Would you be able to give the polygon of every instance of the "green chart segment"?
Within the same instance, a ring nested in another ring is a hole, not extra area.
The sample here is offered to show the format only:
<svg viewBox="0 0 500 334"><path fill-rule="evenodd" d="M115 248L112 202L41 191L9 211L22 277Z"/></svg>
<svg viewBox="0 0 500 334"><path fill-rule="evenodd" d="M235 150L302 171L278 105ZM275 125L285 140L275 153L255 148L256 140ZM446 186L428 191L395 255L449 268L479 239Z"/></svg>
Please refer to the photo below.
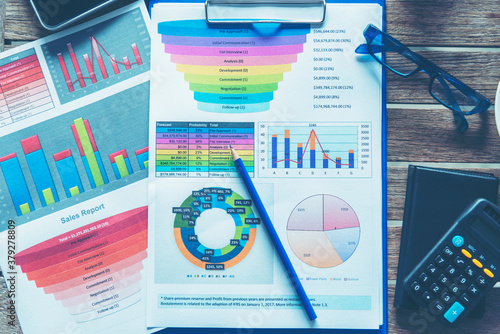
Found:
<svg viewBox="0 0 500 334"><path fill-rule="evenodd" d="M229 188L205 188L194 192L183 201L180 207L173 207L171 211L175 214L174 229L175 241L182 255L189 261L200 268L208 270L224 270L237 264L246 257L253 245L256 237L256 225L260 223L260 218L256 218L251 207L253 201L244 198ZM216 249L207 247L200 242L196 230L197 221L204 211L219 209L225 211L233 220L235 227L235 233L227 242L226 246Z"/></svg>

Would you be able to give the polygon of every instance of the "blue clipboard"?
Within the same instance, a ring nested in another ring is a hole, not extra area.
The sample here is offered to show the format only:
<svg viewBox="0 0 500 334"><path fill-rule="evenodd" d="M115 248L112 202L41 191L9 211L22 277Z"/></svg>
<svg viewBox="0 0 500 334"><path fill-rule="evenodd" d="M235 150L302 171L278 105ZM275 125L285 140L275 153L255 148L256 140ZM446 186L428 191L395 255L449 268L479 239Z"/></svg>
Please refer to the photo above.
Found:
<svg viewBox="0 0 500 334"><path fill-rule="evenodd" d="M303 328L295 329L288 328L284 329L280 329L250 328L246 329L232 328L166 328L156 333L165 334L265 334L319 334L323 333L336 334L365 334L388 333L388 274L387 239L387 200L387 140L386 117L386 78L385 71L382 71L382 131L381 136L382 140L381 151L382 165L381 169L382 173L382 240L383 254L382 258L383 268L383 279L382 283L383 293L382 297L383 313L383 324L378 329L307 329ZM336 0L289 0L298 3L303 4L311 1L316 4L321 3L347 3L370 4L379 4L382 8L382 30L386 31L386 21L385 0L352 0L348 1ZM150 14L153 6L157 3L169 2L178 3L202 3L209 4L210 0L150 0L148 8ZM272 3L287 2L287 0L260 0L266 3ZM225 3L230 3L232 0L213 0L214 2ZM255 2L251 0L235 0L244 3ZM208 22L208 12L206 10Z"/></svg>

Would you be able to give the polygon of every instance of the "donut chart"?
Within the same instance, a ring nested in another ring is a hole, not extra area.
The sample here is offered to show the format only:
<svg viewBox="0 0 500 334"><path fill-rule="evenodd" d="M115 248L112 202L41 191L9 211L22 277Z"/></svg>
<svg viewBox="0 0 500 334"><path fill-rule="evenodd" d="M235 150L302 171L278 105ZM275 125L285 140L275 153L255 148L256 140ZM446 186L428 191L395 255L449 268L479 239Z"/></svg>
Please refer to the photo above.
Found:
<svg viewBox="0 0 500 334"><path fill-rule="evenodd" d="M330 268L338 265L348 260L356 250L360 236L360 226L358 218L353 209L343 200L335 196L324 194L319 194L306 198L296 206L290 215L287 225L287 236L290 247L296 256L306 264L319 268Z"/></svg>
<svg viewBox="0 0 500 334"><path fill-rule="evenodd" d="M260 218L256 218L251 207L253 201L244 198L229 188L207 188L197 191L193 191L191 195L185 199L180 207L173 207L173 213L176 214L174 222L174 236L177 246L184 257L193 264L205 270L224 270L235 265L245 258L254 244L256 233L256 225L260 223ZM233 219L235 226L235 232L233 237L228 240L226 245L217 249L207 247L199 241L195 229L197 220L204 211L218 208L223 210Z"/></svg>

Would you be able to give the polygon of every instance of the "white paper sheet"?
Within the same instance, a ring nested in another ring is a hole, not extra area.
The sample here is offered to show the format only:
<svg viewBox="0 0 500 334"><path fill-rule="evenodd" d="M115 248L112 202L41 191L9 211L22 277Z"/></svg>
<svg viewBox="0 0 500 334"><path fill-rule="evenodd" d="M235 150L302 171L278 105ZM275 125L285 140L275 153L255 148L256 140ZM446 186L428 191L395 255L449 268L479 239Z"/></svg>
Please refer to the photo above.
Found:
<svg viewBox="0 0 500 334"><path fill-rule="evenodd" d="M274 25L206 27L203 4L156 4L152 11L152 75L151 86L149 196L149 245L151 250L148 280L148 326L261 328L378 328L382 320L382 108L381 67L372 58L355 56L354 48L364 42L363 30L369 22L381 26L382 9L379 5L328 4L325 24L287 28ZM318 316L315 322L309 321L262 226L231 160L229 146L233 146L243 159Z"/></svg>
<svg viewBox="0 0 500 334"><path fill-rule="evenodd" d="M141 1L92 21L11 50L0 55L0 169L0 265L9 284L8 288L24 333L147 333L145 321L145 268L147 253L147 139L149 100L150 41L148 27L149 15Z"/></svg>

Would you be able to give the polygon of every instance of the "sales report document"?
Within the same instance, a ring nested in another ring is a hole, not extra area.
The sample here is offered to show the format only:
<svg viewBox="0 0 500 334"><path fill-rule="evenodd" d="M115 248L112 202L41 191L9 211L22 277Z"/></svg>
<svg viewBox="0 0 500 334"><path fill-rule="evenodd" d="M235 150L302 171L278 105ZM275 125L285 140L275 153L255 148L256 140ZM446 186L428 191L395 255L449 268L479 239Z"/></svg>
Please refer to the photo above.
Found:
<svg viewBox="0 0 500 334"><path fill-rule="evenodd" d="M263 25L256 28L249 24L206 24L203 4L170 4L156 4L151 11L152 57L149 138L149 250L147 326L178 327L287 328L378 328L382 322L383 238L382 68L372 57L358 57L354 52L357 45L364 42L363 31L367 24L382 25L382 7L375 4L328 4L324 24ZM318 316L316 323L309 321L236 170L230 154L230 144L242 158Z"/></svg>
<svg viewBox="0 0 500 334"><path fill-rule="evenodd" d="M146 305L147 211L147 182L150 46L147 9L141 0L110 13L0 54L0 266L8 284L9 306L15 307L12 322L20 325L24 334L85 333L147 333L145 318Z"/></svg>

